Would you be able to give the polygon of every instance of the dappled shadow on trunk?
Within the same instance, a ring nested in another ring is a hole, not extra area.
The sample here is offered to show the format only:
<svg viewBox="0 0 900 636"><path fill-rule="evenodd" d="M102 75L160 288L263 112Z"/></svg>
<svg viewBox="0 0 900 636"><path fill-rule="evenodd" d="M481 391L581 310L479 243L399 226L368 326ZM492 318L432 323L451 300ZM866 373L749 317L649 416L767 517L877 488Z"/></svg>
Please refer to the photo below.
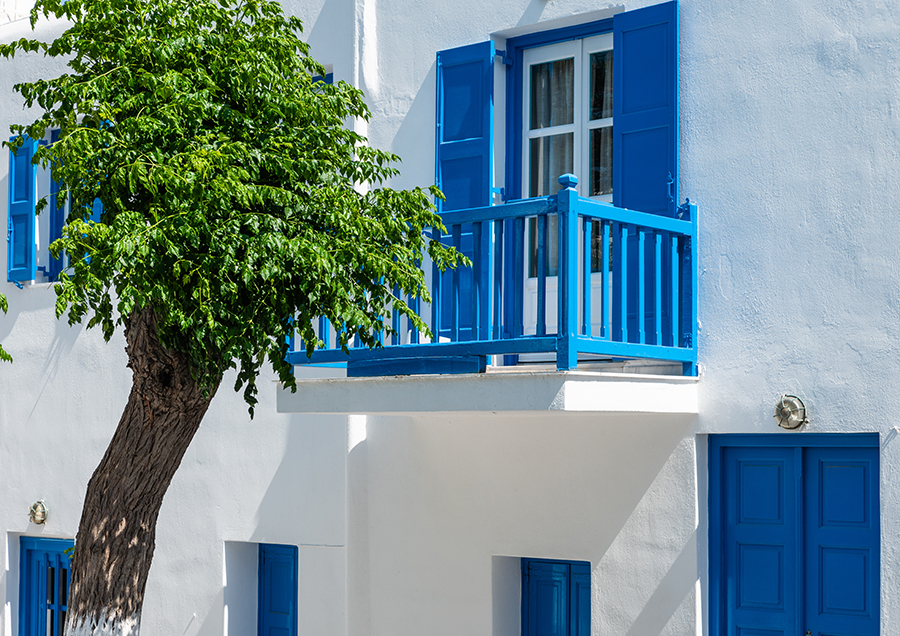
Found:
<svg viewBox="0 0 900 636"><path fill-rule="evenodd" d="M79 634L94 633L87 626L105 622L139 620L147 578L154 550L157 518L166 491L208 408L216 387L205 394L193 379L187 356L164 348L158 340L156 330L157 317L151 308L132 313L126 324L127 353L133 374L132 390L116 431L88 486L76 541L66 634L81 626Z"/></svg>

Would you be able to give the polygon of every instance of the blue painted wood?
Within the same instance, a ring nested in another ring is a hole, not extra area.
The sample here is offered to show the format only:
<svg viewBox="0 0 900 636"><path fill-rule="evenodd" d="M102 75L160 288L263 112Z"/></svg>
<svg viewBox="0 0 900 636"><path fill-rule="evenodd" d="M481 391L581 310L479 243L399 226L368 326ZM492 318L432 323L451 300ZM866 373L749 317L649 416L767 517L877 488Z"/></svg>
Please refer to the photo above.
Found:
<svg viewBox="0 0 900 636"><path fill-rule="evenodd" d="M590 636L590 564L582 561L566 561L524 558L522 562L522 636Z"/></svg>
<svg viewBox="0 0 900 636"><path fill-rule="evenodd" d="M879 633L880 599L879 443L878 434L805 434L797 435L711 435L709 439L710 495L710 626L714 633L857 634L869 636Z"/></svg>
<svg viewBox="0 0 900 636"><path fill-rule="evenodd" d="M593 222L588 218L584 218L582 224L582 236L583 242L582 249L583 255L581 271L582 279L582 287L581 291L582 301L582 328L580 333L587 336L591 336L592 329L591 306L591 258Z"/></svg>
<svg viewBox="0 0 900 636"><path fill-rule="evenodd" d="M671 286L671 291L670 298L671 306L670 315L672 318L669 322L669 336L667 342L670 346L678 346L681 341L679 334L679 315L680 288L679 263L678 237L673 234L670 237L670 251L669 278Z"/></svg>
<svg viewBox="0 0 900 636"><path fill-rule="evenodd" d="M559 177L559 182L562 187L558 195L560 218L560 272L558 298L559 299L557 361L557 370L568 370L577 368L577 349L575 339L577 335L578 269L577 254L578 244L577 177L573 174L566 174Z"/></svg>
<svg viewBox="0 0 900 636"><path fill-rule="evenodd" d="M615 54L613 75L615 100L613 106L613 201L616 206L675 217L678 179L677 162L677 84L677 51L678 39L676 2L668 2L618 14L614 18L613 33Z"/></svg>
<svg viewBox="0 0 900 636"><path fill-rule="evenodd" d="M392 320L391 324L393 332L391 336L391 345L397 345L401 344L400 332L401 324L400 313L392 307ZM395 298L400 298L401 294L399 286L395 286L393 290L393 294Z"/></svg>
<svg viewBox="0 0 900 636"><path fill-rule="evenodd" d="M451 277L452 282L450 296L451 311L450 318L450 341L460 341L460 276L462 268L458 267L452 270ZM458 251L462 251L462 229L460 224L454 224L451 229L453 247ZM470 253L466 256L472 256Z"/></svg>
<svg viewBox="0 0 900 636"><path fill-rule="evenodd" d="M602 240L601 273L602 280L601 283L601 320L600 337L604 339L611 339L611 330L609 322L610 301L612 289L609 283L609 256L611 229L611 223L604 221L602 223Z"/></svg>
<svg viewBox="0 0 900 636"><path fill-rule="evenodd" d="M364 360L351 360L347 362L347 377L372 377L406 375L438 375L484 373L486 369L486 355L477 356L423 356Z"/></svg>
<svg viewBox="0 0 900 636"><path fill-rule="evenodd" d="M432 283L431 290L432 300L431 307L432 311L431 320L431 330L434 335L435 340L437 340L443 326L442 318L443 316L443 303L444 305L443 292L444 286L442 282L442 273L436 263L432 264ZM435 228L432 232L432 239L440 242L442 238L441 230Z"/></svg>
<svg viewBox="0 0 900 636"><path fill-rule="evenodd" d="M637 293L636 295L638 320L636 320L634 327L637 333L637 342L642 344L646 343L644 317L646 313L647 276L646 267L645 238L645 231L642 227L637 229Z"/></svg>
<svg viewBox="0 0 900 636"><path fill-rule="evenodd" d="M650 229L689 235L694 232L692 221L681 218L673 218L617 207L607 203L581 198L579 202L579 213L586 216L639 226Z"/></svg>
<svg viewBox="0 0 900 636"><path fill-rule="evenodd" d="M546 215L539 215L537 219L537 303L536 330L536 335L541 336L546 335L546 290L547 266L548 262L547 253L547 228L548 224Z"/></svg>
<svg viewBox="0 0 900 636"><path fill-rule="evenodd" d="M62 237L62 228L65 222L65 208L58 205L57 198L60 188L60 184L56 177L55 170L51 170L49 205L49 231L48 244ZM56 281L63 267L63 255L61 254L59 259L49 256L48 278L52 281ZM60 133L60 129L53 129L51 132L51 144L55 143L59 139Z"/></svg>
<svg viewBox="0 0 900 636"><path fill-rule="evenodd" d="M440 342L403 345L373 349L362 348L349 350L349 355L339 349L321 350L313 352L312 358L307 358L303 351L295 351L290 354L289 361L294 365L329 362L345 362L349 359L370 359L444 355L453 356L486 355L532 353L551 353L556 351L557 337L549 336L539 338L534 336L519 336L521 337L483 342Z"/></svg>
<svg viewBox="0 0 900 636"><path fill-rule="evenodd" d="M625 358L645 358L681 362L696 362L695 352L691 349L627 342L613 341L596 338L590 338L583 336L575 336L575 342L578 352L606 356Z"/></svg>
<svg viewBox="0 0 900 636"><path fill-rule="evenodd" d="M418 295L408 300L408 303L411 309L416 315L420 315L420 307L421 305L420 298ZM410 322L410 343L415 344L419 343L419 330Z"/></svg>
<svg viewBox="0 0 900 636"><path fill-rule="evenodd" d="M74 546L74 541L66 539L51 539L40 537L28 537L22 536L20 540L19 636L41 636L62 634L67 609L70 578L70 560L65 550Z"/></svg>
<svg viewBox="0 0 900 636"><path fill-rule="evenodd" d="M437 200L439 215L451 210L490 205L492 201L493 106L494 45L491 41L437 52L436 183L446 197L446 201Z"/></svg>
<svg viewBox="0 0 900 636"><path fill-rule="evenodd" d="M503 322L502 318L503 280L503 257L504 235L504 224L501 220L493 223L495 234L495 239L493 245L493 288L492 297L493 303L491 329L490 339L499 340L502 334L502 326Z"/></svg>
<svg viewBox="0 0 900 636"><path fill-rule="evenodd" d="M258 636L297 636L298 622L297 610L298 594L298 548L294 546L267 544L259 544L258 565L259 569L258 578L259 591L258 600Z"/></svg>
<svg viewBox="0 0 900 636"><path fill-rule="evenodd" d="M550 196L510 202L495 206L483 206L444 212L442 216L442 220L446 226L459 223L463 224L488 220L505 220L515 218L521 218L556 212L556 196ZM680 221L681 226L685 226L689 229L690 224L684 221ZM618 212L629 213L629 211L621 210Z"/></svg>
<svg viewBox="0 0 900 636"><path fill-rule="evenodd" d="M589 564L585 562L572 562L570 568L570 636L590 636L591 577Z"/></svg>
<svg viewBox="0 0 900 636"><path fill-rule="evenodd" d="M447 213L449 217L472 219L467 227L461 223L450 224L460 249L471 249L478 272L460 273L454 287L452 274L433 271L432 304L432 328L450 340L454 308L457 316L455 343L465 344L462 348L446 349L447 342L394 344L371 351L359 345L359 338L352 338L350 358L340 350L318 351L309 361L301 351L289 355L292 364L314 364L403 357L451 355L474 356L503 355L505 364L515 364L519 353L550 352L574 369L579 352L622 359L643 357L682 362L684 375L696 375L696 261L693 243L696 224L696 205L683 205L676 219L627 210L577 197L573 188L564 188L560 195L533 201L481 207ZM526 217L537 210L541 289L537 336L523 336L523 309ZM558 298L561 335L546 339L546 238L547 214L561 214L559 245L562 266ZM589 286L591 225L598 222L602 238L599 334L591 333L591 295L597 292ZM579 246L583 246L584 260L578 261ZM614 239L610 272L610 236ZM633 246L633 259L622 253ZM442 241L441 231L435 230L432 236ZM636 218L650 225L625 222ZM639 312L645 318L639 322L636 318Z"/></svg>
<svg viewBox="0 0 900 636"><path fill-rule="evenodd" d="M879 450L875 448L817 448L804 450L804 490L805 596L805 609L802 629L817 634L852 634L862 636L877 636L880 632L880 557Z"/></svg>
<svg viewBox="0 0 900 636"><path fill-rule="evenodd" d="M37 147L37 141L27 137L16 155L10 149L8 232L8 281L17 282L34 280L36 272L35 230L36 178L36 168L31 162Z"/></svg>
<svg viewBox="0 0 900 636"><path fill-rule="evenodd" d="M523 559L522 636L569 636L569 613L570 609L569 596L569 565L565 562L557 562L532 559Z"/></svg>

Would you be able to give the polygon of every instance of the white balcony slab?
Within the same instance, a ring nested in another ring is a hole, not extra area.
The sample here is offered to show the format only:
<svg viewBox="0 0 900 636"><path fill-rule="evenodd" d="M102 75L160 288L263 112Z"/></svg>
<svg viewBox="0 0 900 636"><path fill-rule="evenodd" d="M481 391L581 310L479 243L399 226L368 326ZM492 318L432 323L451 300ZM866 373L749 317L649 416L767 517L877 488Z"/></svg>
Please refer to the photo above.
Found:
<svg viewBox="0 0 900 636"><path fill-rule="evenodd" d="M405 414L451 412L534 412L546 411L695 414L698 410L698 378L690 377L582 371L558 371L554 370L456 375L429 375L350 378L326 378L298 380L295 394L279 387L277 399L278 411L284 413Z"/></svg>

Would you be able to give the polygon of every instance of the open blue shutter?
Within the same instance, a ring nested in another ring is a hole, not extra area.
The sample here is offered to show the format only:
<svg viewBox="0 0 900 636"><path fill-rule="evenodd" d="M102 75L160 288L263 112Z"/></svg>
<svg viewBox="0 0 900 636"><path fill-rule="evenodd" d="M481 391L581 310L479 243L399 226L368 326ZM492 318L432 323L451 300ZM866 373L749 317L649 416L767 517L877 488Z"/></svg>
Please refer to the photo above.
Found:
<svg viewBox="0 0 900 636"><path fill-rule="evenodd" d="M493 94L493 69L494 47L492 40L481 43L437 52L436 183L448 200L438 203L438 212L490 205L492 200Z"/></svg>
<svg viewBox="0 0 900 636"><path fill-rule="evenodd" d="M258 632L259 636L297 636L298 566L298 548L293 546L266 544L259 544L259 561Z"/></svg>
<svg viewBox="0 0 900 636"><path fill-rule="evenodd" d="M614 17L613 202L620 207L672 217L676 215L678 175L677 168L678 79L677 74L677 2L669 2L618 14ZM654 315L652 310L638 317L638 237L632 228L627 245L622 248L618 236L614 237L614 268L625 252L629 274L626 341L673 345L673 343L655 341ZM645 256L645 307L653 308L656 285L662 285L662 307L668 308L671 284L664 273L662 281L656 281L653 263L652 235L648 235ZM613 333L617 338L621 335L621 294L613 294ZM663 315L663 333L670 333L670 318L667 308ZM665 263L670 259L670 246L664 241L662 257Z"/></svg>
<svg viewBox="0 0 900 636"><path fill-rule="evenodd" d="M36 148L36 141L27 137L16 155L10 149L9 190L8 246L8 280L12 282L34 280L36 273L35 236L36 168L31 162Z"/></svg>
<svg viewBox="0 0 900 636"><path fill-rule="evenodd" d="M614 204L621 207L673 217L676 210L678 175L677 170L677 127L678 109L677 46L678 38L676 1L616 14L614 24L613 185Z"/></svg>
<svg viewBox="0 0 900 636"><path fill-rule="evenodd" d="M436 137L436 184L446 196L446 202L437 201L439 212L492 205L493 107L494 45L492 41L437 52ZM472 332L472 304L473 272L470 267L460 270L459 339L466 340L476 337ZM450 332L452 303L450 298L452 273L442 275L441 335L448 336ZM472 226L468 225L462 228L460 250L472 259L474 251ZM482 241L490 240L489 232L483 232ZM453 239L446 235L442 241L449 245Z"/></svg>

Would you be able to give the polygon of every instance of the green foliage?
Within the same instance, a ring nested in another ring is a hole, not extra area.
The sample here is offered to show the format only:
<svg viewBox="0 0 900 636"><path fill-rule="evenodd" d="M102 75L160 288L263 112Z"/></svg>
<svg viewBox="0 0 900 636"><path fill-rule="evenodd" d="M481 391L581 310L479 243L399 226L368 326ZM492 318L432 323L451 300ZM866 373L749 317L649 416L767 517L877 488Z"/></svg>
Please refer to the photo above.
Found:
<svg viewBox="0 0 900 636"><path fill-rule="evenodd" d="M325 315L337 329L343 347L354 334L373 347L377 329L390 333L389 312L393 306L427 333L426 326L392 290L429 300L420 264L424 250L442 267L457 265L458 254L422 236L427 226L442 227L431 202L437 189L402 191L376 186L396 174L397 156L371 148L345 122L370 117L361 92L342 81L332 86L313 80L325 70L308 55L308 46L298 38L302 24L271 0L245 0L235 7L227 0L37 0L30 22L52 16L66 18L72 25L52 43L26 39L0 46L2 56L35 51L68 60L69 72L57 78L16 85L28 106L39 105L45 114L29 126L12 126L14 133L40 139L52 126L62 129L58 143L38 149L35 160L54 167L65 186L59 200L71 195L73 211L51 253L68 252L71 264L57 286L57 315L68 312L68 322L100 326L106 338L137 308L152 307L159 316L159 334L164 345L189 354L195 376L205 387L216 386L227 368L238 368L237 391L242 387L252 414L258 372L267 357L285 385L295 388L285 340L294 332L314 347L313 322ZM104 204L101 224L89 220L95 197Z"/></svg>
<svg viewBox="0 0 900 636"><path fill-rule="evenodd" d="M0 310L5 314L8 310L8 304L5 295L0 294ZM12 362L12 357L3 349L2 345L0 345L0 361Z"/></svg>

